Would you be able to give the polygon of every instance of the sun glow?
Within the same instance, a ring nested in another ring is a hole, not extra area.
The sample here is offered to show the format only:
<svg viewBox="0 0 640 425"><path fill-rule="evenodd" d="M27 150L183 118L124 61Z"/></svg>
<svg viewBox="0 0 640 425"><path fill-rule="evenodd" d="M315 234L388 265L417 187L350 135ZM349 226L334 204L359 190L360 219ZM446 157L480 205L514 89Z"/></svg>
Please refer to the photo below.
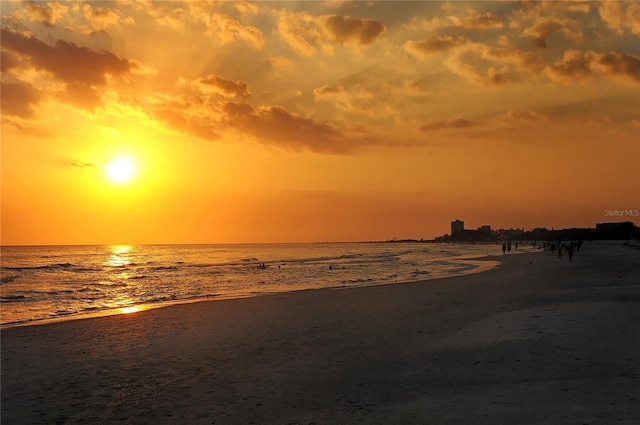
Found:
<svg viewBox="0 0 640 425"><path fill-rule="evenodd" d="M122 314L129 314L138 312L141 309L137 306L131 306L127 307L124 307L119 309Z"/></svg>
<svg viewBox="0 0 640 425"><path fill-rule="evenodd" d="M135 165L131 159L123 157L111 161L105 166L104 170L110 180L116 183L125 183L131 180L135 174Z"/></svg>

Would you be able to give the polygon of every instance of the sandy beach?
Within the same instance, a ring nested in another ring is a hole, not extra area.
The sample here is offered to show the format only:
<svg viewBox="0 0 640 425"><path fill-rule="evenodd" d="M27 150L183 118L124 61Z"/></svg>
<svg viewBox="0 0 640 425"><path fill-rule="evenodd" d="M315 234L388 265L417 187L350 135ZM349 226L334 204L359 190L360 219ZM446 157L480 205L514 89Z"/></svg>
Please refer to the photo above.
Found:
<svg viewBox="0 0 640 425"><path fill-rule="evenodd" d="M472 275L414 283L331 290L315 290L267 296L179 305L131 314L6 329L2 331L2 424L502 424L640 424L640 248L588 243L571 261L543 252L494 257L504 263L495 269Z"/></svg>

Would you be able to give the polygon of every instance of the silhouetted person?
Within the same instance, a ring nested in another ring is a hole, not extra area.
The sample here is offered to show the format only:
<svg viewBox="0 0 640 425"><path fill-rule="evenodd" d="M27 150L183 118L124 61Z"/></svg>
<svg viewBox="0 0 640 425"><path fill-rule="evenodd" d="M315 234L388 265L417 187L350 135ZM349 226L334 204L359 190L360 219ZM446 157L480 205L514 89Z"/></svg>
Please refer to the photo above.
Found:
<svg viewBox="0 0 640 425"><path fill-rule="evenodd" d="M505 243L504 242L502 246L503 256L506 252L506 250L507 248Z"/></svg>
<svg viewBox="0 0 640 425"><path fill-rule="evenodd" d="M509 253L511 252L511 248L512 246L510 240L507 246L507 252Z"/></svg>
<svg viewBox="0 0 640 425"><path fill-rule="evenodd" d="M574 252L573 244L572 244L567 248L567 252L569 259L569 261L572 261L572 259Z"/></svg>

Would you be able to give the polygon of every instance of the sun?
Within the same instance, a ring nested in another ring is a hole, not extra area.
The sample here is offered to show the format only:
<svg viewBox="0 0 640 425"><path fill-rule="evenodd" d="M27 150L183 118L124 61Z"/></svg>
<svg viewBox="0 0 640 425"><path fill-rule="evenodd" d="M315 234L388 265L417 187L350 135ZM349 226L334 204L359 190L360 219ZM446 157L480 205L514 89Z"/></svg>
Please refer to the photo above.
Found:
<svg viewBox="0 0 640 425"><path fill-rule="evenodd" d="M125 183L131 180L135 173L135 164L128 158L122 157L124 158L118 158L111 161L104 167L104 171L111 181L118 183Z"/></svg>

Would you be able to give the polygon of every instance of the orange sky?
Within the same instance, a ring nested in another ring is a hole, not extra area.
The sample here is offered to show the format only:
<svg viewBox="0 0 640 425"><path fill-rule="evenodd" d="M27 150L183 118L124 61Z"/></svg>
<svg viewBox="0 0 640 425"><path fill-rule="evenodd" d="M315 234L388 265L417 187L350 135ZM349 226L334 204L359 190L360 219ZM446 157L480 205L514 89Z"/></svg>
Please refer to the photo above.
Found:
<svg viewBox="0 0 640 425"><path fill-rule="evenodd" d="M310 242L432 238L449 232L451 219L463 219L469 229L488 223L495 228L592 227L598 222L630 220L640 225L640 216L609 217L605 210L640 210L640 2L269 2L131 1L107 2L2 2L1 244ZM133 177L117 183L104 171L118 157L134 163Z"/></svg>

